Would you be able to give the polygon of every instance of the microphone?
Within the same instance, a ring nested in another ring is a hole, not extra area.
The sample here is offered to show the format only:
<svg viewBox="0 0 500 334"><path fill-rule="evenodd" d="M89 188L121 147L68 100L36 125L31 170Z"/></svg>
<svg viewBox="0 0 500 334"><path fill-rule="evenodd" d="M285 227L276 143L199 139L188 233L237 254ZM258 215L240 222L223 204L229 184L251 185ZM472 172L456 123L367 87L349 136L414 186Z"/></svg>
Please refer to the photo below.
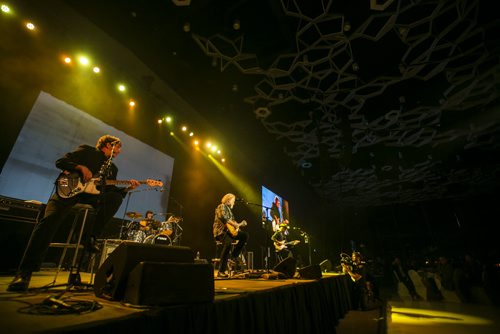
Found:
<svg viewBox="0 0 500 334"><path fill-rule="evenodd" d="M242 198L236 197L235 200L237 202L248 202L246 200Z"/></svg>

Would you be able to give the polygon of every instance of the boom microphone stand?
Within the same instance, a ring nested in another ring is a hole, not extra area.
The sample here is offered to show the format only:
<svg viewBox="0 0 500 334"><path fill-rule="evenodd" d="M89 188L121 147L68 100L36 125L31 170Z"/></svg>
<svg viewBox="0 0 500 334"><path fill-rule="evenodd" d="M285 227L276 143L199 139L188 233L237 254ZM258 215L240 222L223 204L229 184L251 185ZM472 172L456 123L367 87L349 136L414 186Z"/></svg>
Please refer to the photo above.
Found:
<svg viewBox="0 0 500 334"><path fill-rule="evenodd" d="M243 200L239 200L242 202L246 204L255 206L266 209L266 213L265 220L263 216L262 227L264 228L266 236L265 237L265 268L267 273L271 272L270 271L269 267L270 255L270 247L269 242L270 238L269 233L269 227L267 226L267 222L269 215L269 211L272 207L268 207L261 204L248 202Z"/></svg>

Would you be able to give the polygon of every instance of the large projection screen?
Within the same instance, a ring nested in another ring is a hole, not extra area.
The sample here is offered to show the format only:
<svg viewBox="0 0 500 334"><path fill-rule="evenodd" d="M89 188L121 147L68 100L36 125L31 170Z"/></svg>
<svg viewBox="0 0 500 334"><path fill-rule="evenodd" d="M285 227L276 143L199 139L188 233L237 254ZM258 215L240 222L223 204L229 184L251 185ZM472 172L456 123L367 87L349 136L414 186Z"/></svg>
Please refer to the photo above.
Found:
<svg viewBox="0 0 500 334"><path fill-rule="evenodd" d="M150 146L108 125L86 113L44 92L41 92L25 122L0 175L0 195L23 200L33 200L46 203L54 190L54 181L60 172L55 166L55 161L66 153L75 149L81 144L86 144L94 146L98 138L106 133L119 137L123 143L122 152L113 162L119 167L118 179L122 180L133 179L143 180L148 179L161 180L164 184L163 188L151 188L145 185L138 188L127 196L115 217L122 218L128 203L127 211L135 211L144 214L148 209L156 213L166 213L168 204L169 192L173 169L174 159Z"/></svg>

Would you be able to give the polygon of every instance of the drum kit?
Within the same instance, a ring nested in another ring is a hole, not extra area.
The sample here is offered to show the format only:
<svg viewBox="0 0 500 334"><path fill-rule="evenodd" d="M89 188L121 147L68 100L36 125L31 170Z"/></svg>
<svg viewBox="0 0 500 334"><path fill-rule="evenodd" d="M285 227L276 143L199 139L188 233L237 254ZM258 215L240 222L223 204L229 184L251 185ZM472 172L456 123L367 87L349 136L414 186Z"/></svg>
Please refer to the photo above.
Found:
<svg viewBox="0 0 500 334"><path fill-rule="evenodd" d="M165 221L161 222L152 218L143 218L142 214L135 212L127 212L126 214L131 220L127 226L125 232L125 239L139 243L150 244L177 245L179 243L182 232L182 228L180 224L182 217L178 217L169 213L165 214L157 214L163 216L171 216Z"/></svg>

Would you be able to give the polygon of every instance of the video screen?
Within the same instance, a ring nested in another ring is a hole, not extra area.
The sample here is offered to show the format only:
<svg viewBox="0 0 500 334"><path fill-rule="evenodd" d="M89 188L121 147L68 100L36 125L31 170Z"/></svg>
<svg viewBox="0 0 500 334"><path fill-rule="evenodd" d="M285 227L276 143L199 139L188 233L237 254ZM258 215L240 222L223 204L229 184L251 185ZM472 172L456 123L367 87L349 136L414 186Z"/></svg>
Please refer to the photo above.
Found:
<svg viewBox="0 0 500 334"><path fill-rule="evenodd" d="M25 122L10 154L0 174L0 195L23 200L31 200L46 203L54 190L54 182L60 172L55 165L55 161L66 153L73 150L82 143L94 145L97 139L104 134L115 135L121 139L124 153L119 155L114 161L119 169L119 179L123 180L134 179L142 180L149 179L162 181L164 188L143 186L128 194L125 202L114 216L118 218L123 217L125 210L143 213L149 210L162 213L167 212L169 189L173 171L174 159L167 155L129 135L46 93L41 92Z"/></svg>
<svg viewBox="0 0 500 334"><path fill-rule="evenodd" d="M277 230L280 224L284 223L289 224L289 205L288 201L284 199L279 195L262 185L262 204L263 210L262 215L263 221L268 222L270 225L273 231Z"/></svg>

